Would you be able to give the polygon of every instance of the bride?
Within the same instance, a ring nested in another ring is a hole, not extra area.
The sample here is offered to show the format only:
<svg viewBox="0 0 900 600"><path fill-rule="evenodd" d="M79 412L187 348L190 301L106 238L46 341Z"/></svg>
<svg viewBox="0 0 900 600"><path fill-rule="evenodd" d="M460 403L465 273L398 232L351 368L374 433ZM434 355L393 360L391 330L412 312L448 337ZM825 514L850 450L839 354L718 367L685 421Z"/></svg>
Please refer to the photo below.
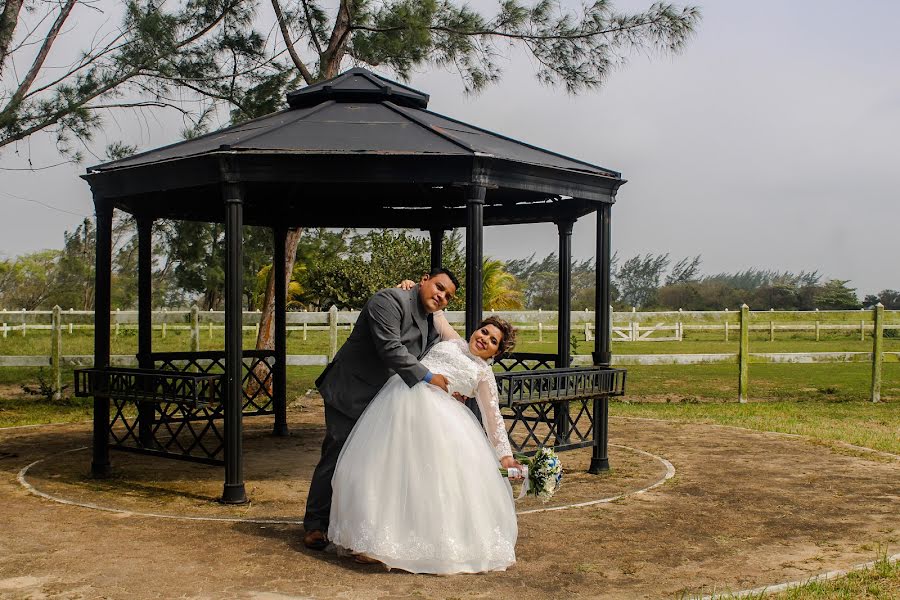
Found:
<svg viewBox="0 0 900 600"><path fill-rule="evenodd" d="M434 313L434 325L443 339L420 361L433 372L446 375L450 394L424 381L410 388L395 374L385 384L359 419L341 452L332 481L333 496L328 537L339 548L357 555L358 562L382 562L388 567L416 573L449 574L504 570L515 563L517 524L510 483L499 474L498 459L504 468L520 466L513 458L499 406L496 383L489 361L514 345L515 331L509 323L492 315L482 322L467 342L458 335L441 311ZM483 430L470 409L450 395L454 392L477 399L484 425Z"/></svg>

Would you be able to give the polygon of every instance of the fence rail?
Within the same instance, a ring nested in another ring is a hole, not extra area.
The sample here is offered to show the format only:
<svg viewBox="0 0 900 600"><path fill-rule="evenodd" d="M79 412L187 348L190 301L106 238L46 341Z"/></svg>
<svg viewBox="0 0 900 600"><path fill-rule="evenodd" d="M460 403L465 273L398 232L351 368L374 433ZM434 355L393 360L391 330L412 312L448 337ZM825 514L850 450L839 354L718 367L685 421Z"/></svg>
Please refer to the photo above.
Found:
<svg viewBox="0 0 900 600"><path fill-rule="evenodd" d="M880 397L882 362L900 362L900 352L884 352L883 347L884 331L900 330L900 310L886 311L879 305L871 309L856 311L751 311L746 306L740 311L721 311L611 312L610 333L615 342L656 341L683 341L685 331L721 331L725 342L736 333L740 351L733 353L707 354L614 354L612 364L616 366L677 364L737 364L739 375L739 401L747 401L748 364L781 363L838 363L867 362L872 364L871 400L878 401ZM5 339L13 332L25 336L29 330L51 331L51 355L0 356L0 367L52 367L54 389L60 394L62 367L92 367L92 355L63 355L62 334L93 328L93 311L63 310L57 307L50 311L0 310L0 331ZM871 352L757 353L748 351L750 331L767 331L769 340L775 340L776 332L795 331L813 331L817 341L825 331L858 331L862 340L869 334L873 344ZM338 330L351 330L359 316L359 311L338 311L333 308L327 312L289 312L286 318L288 331L302 331L304 341L309 331L329 331L329 353L316 355L287 355L288 366L324 366L338 350ZM157 310L152 313L152 325L164 338L168 330L190 330L191 351L199 351L201 333L212 337L215 330L224 329L224 311L201 311L193 306L190 310ZM543 332L557 330L557 311L501 311L494 313L516 324L519 330L538 330L538 341L543 341ZM116 310L111 312L111 336L137 327L137 310ZM571 312L573 331L581 331L589 342L594 336L594 312L588 310ZM258 312L244 312L244 330L256 330L261 317ZM134 355L117 355L110 358L113 366L130 367L137 364ZM446 315L450 323L461 329L466 321L464 311L447 311ZM574 365L591 364L590 355L573 356Z"/></svg>

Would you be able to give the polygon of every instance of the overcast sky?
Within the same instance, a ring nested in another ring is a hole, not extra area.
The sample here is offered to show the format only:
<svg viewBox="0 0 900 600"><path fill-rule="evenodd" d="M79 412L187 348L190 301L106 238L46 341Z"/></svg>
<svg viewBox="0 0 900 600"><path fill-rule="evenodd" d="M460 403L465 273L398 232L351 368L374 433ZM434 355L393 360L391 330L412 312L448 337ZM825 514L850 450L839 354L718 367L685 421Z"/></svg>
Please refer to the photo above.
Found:
<svg viewBox="0 0 900 600"><path fill-rule="evenodd" d="M700 3L704 17L698 33L683 54L673 57L634 57L627 67L614 73L604 89L575 97L535 83L531 62L523 55L512 53L501 83L475 97L465 97L457 76L443 72L421 72L409 84L432 95L429 109L547 148L622 172L627 181L613 209L613 247L623 259L639 253L670 253L674 259L701 254L703 273L731 272L752 267L795 271L818 270L828 278L849 279L861 296L887 288L900 289L896 242L900 229L900 69L899 2L888 0L847 2L812 0L713 1ZM49 139L39 136L0 156L0 255L9 256L62 245L62 234L92 212L89 187L77 176L98 160L88 156L83 165L65 165L37 172L13 171L7 169L46 165L58 162ZM548 253L557 249L554 225L488 228L484 252L503 259ZM143 150L177 141L182 123L166 115L137 118L121 113L97 141L124 139ZM577 258L594 254L595 218L589 217L578 222L572 243ZM641 9L650 3L631 0L615 3L621 9Z"/></svg>

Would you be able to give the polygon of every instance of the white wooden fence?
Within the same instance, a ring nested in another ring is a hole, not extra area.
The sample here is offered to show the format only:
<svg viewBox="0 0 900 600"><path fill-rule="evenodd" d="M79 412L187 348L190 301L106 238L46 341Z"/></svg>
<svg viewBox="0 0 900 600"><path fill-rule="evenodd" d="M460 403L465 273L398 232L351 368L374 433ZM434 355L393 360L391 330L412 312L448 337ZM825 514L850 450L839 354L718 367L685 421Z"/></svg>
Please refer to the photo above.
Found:
<svg viewBox="0 0 900 600"><path fill-rule="evenodd" d="M696 354L618 354L613 356L613 365L705 364L726 363L738 365L740 402L747 399L748 364L753 363L829 363L868 362L872 364L871 400L880 400L882 362L900 360L900 352L883 352L884 330L900 330L900 311L885 311L880 305L872 309L857 311L751 311L745 306L741 311L723 311L611 312L611 339L616 342L657 341L682 341L685 331L721 331L724 341L737 334L738 353ZM62 310L57 307L50 311L0 310L0 334L4 338L14 335L26 336L29 331L49 330L51 334L51 355L0 356L0 367L52 367L55 389L60 390L61 366L89 366L93 360L92 355L63 355L63 334L93 328L93 311ZM767 331L769 340L775 340L776 332L813 331L818 341L822 332L831 330L858 331L861 339L872 338L872 352L750 353L749 331ZM287 364L291 366L324 366L338 349L338 330L351 330L359 316L359 311L338 311L333 308L330 312L288 312L286 318L288 331L301 332L305 341L310 330L329 331L329 346L327 355L287 355ZM152 327L164 338L168 331L190 330L191 350L199 350L201 334L213 338L216 330L224 330L224 311L200 311L193 306L190 310L157 310L152 315ZM516 324L519 330L536 330L541 342L545 331L557 330L557 311L503 311L494 313ZM137 311L116 309L111 315L111 335L115 336L137 328ZM587 341L594 339L594 312L588 310L571 312L572 331L582 331ZM244 312L244 329L256 331L261 317L258 312ZM447 311L447 319L458 329L464 328L465 312ZM134 355L111 356L114 365L137 365ZM591 363L590 355L573 356L575 365Z"/></svg>

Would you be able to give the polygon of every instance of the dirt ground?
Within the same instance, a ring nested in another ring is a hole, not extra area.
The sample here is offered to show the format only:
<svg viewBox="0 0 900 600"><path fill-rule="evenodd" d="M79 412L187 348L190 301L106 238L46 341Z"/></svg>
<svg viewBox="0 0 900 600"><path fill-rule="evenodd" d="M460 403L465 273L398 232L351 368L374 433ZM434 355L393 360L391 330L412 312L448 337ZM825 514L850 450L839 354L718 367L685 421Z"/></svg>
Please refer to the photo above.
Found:
<svg viewBox="0 0 900 600"><path fill-rule="evenodd" d="M824 447L796 438L715 426L632 419L611 419L610 473L595 477L584 473L590 455L587 449L565 453L566 483L550 506L631 493L663 478L665 465L633 448L669 459L677 476L649 492L587 507L520 515L516 566L505 573L440 577L391 572L302 548L300 524L307 487L322 435L322 412L312 400L304 411L297 405L289 413L292 437L272 438L266 420L250 419L245 426L245 477L252 504L230 508L213 502L221 492L222 469L113 452L114 478L102 481L88 479L89 450L68 451L90 445L89 423L0 431L0 598L158 598L287 600L297 598L670 598L775 584L872 560L880 549L896 554L900 540L900 461ZM106 512L48 501L29 493L16 480L22 467L45 458L28 470L27 481L39 490L62 498L128 511ZM137 514L287 520L287 524L174 520ZM533 500L520 505L521 511L541 506Z"/></svg>

